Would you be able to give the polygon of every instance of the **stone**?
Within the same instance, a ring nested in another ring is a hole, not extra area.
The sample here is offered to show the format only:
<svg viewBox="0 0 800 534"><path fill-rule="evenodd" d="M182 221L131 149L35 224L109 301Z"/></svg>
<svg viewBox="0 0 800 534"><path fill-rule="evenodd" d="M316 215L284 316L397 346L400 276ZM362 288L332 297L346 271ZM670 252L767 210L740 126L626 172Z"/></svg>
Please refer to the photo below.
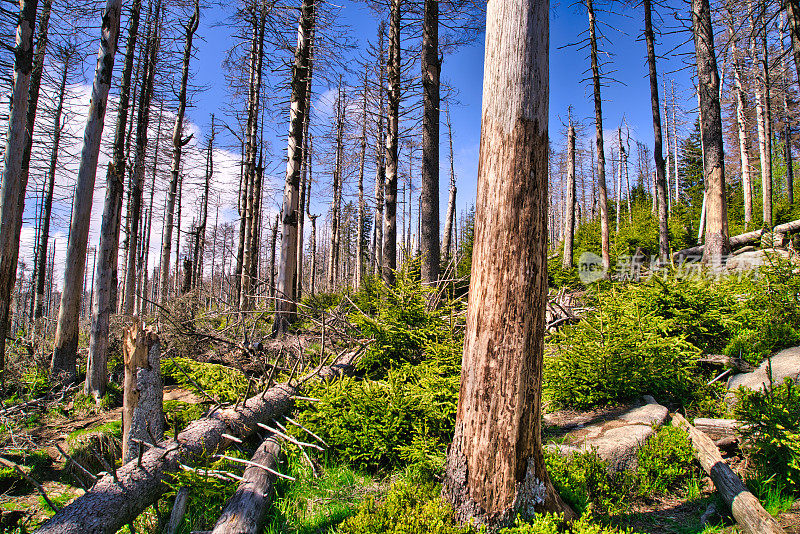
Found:
<svg viewBox="0 0 800 534"><path fill-rule="evenodd" d="M726 265L727 270L735 272L758 269L760 266L768 265L779 258L786 259L790 259L790 252L780 249L763 249L744 252L728 258Z"/></svg>
<svg viewBox="0 0 800 534"><path fill-rule="evenodd" d="M750 373L738 373L729 379L727 386L732 393L741 387L754 391L765 391L769 386L769 370L771 361L772 381L774 385L783 384L785 378L790 378L797 383L800 379L800 347L793 347L782 351L763 361L756 370Z"/></svg>

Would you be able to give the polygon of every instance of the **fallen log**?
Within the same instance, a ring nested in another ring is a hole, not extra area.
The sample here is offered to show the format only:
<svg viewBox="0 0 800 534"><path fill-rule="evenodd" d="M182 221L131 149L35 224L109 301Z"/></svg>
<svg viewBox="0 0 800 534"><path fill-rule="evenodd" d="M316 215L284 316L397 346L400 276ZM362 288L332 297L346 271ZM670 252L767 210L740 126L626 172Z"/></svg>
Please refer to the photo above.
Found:
<svg viewBox="0 0 800 534"><path fill-rule="evenodd" d="M213 534L255 534L259 532L266 519L268 508L274 489L275 476L271 471L275 470L280 450L280 444L275 436L269 436L257 449L243 475L243 479L238 486L236 491L229 501L212 531Z"/></svg>
<svg viewBox="0 0 800 534"><path fill-rule="evenodd" d="M185 514L188 502L188 487L184 486L181 486L177 493L170 516L169 521L164 531L165 534L176 534L179 528Z"/></svg>
<svg viewBox="0 0 800 534"><path fill-rule="evenodd" d="M751 534L784 534L784 530L778 523L763 507L755 496L749 491L741 480L724 461L719 451L710 438L698 430L679 414L672 415L673 424L686 431L689 435L696 457L705 471L711 478L719 494L731 510L734 518L744 531Z"/></svg>
<svg viewBox="0 0 800 534"><path fill-rule="evenodd" d="M731 368L741 373L750 372L754 371L756 369L743 359L736 357L731 357L723 355L707 355L698 359L697 362L710 365L721 366L725 368Z"/></svg>
<svg viewBox="0 0 800 534"><path fill-rule="evenodd" d="M747 245L760 242L765 233L781 234L786 235L800 232L800 220L797 220L775 226L771 232L765 232L765 230L761 229L730 237L730 247L735 248L743 245ZM673 256L676 262L691 256L703 255L704 245L700 245L675 252Z"/></svg>
<svg viewBox="0 0 800 534"><path fill-rule="evenodd" d="M116 471L116 479L110 475L104 476L86 493L58 512L36 532L42 534L112 534L131 522L168 489L164 482L166 475L179 471L181 463L206 457L225 450L237 439L248 438L256 429L259 422L264 423L289 413L293 405L294 397L299 391L299 386L282 383L250 398L236 407L216 411L191 423L174 439L159 442ZM330 378L351 370L359 351L345 356L339 362L318 370L318 377Z"/></svg>
<svg viewBox="0 0 800 534"><path fill-rule="evenodd" d="M742 425L740 421L729 419L703 418L694 418L694 427L705 434L710 438L715 441L729 437L737 439L741 437L740 429Z"/></svg>

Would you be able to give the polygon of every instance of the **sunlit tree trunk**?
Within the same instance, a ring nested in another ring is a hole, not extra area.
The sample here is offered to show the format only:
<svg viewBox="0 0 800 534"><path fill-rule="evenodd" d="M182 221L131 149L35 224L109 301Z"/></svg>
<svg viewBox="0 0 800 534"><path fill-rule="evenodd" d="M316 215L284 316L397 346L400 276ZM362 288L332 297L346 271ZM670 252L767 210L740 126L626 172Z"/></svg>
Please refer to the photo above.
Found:
<svg viewBox="0 0 800 534"><path fill-rule="evenodd" d="M454 231L454 224L456 197L457 193L454 164L454 158L453 143L452 128L449 111L449 106L446 115L448 130L449 147L450 157L450 179L448 205L445 223L444 236L444 242L443 247L445 258L450 262L452 251L452 235Z"/></svg>
<svg viewBox="0 0 800 534"><path fill-rule="evenodd" d="M400 96L401 70L400 62L401 0L391 0L389 40L389 56L387 64L388 78L388 127L386 139L386 173L384 194L385 208L384 217L382 278L388 284L394 284L397 265L397 201L398 167L399 108Z"/></svg>
<svg viewBox="0 0 800 534"><path fill-rule="evenodd" d="M744 225L746 230L752 223L752 198L753 190L749 154L748 131L745 112L745 106L748 98L742 83L742 70L734 27L733 15L729 10L728 15L728 30L733 64L734 84L739 151L742 179L744 210Z"/></svg>
<svg viewBox="0 0 800 534"><path fill-rule="evenodd" d="M421 264L421 276L423 282L432 283L436 282L439 276L440 249L439 236L439 145L440 115L440 65L438 38L439 14L439 0L425 0L424 5L422 56L423 111L422 134L422 174L421 183L419 246L422 257Z"/></svg>
<svg viewBox="0 0 800 534"><path fill-rule="evenodd" d="M567 143L567 177L566 192L564 241L564 245L562 267L570 270L573 266L573 245L575 221L575 208L576 186L575 176L576 168L575 158L576 154L576 134L572 119L570 107L569 113L569 117Z"/></svg>

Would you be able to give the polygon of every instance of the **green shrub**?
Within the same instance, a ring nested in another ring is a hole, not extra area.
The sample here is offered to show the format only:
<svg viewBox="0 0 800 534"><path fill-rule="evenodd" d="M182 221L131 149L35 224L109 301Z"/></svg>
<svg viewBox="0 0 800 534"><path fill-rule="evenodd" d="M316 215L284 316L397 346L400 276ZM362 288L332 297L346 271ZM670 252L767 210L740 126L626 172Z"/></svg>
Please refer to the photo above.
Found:
<svg viewBox="0 0 800 534"><path fill-rule="evenodd" d="M698 390L699 382L694 373L695 361L700 351L681 335L670 335L676 328L677 319L661 317L628 291L615 288L598 297L600 309L589 314L578 324L565 327L550 338L557 350L546 358L543 388L546 394L556 405L586 408L639 396L648 393L662 399L684 401L693 397Z"/></svg>
<svg viewBox="0 0 800 534"><path fill-rule="evenodd" d="M107 470L106 466L114 463L121 455L122 421L112 421L93 427L75 431L68 435L66 442L66 452L82 466L94 472ZM78 476L82 474L69 463L68 469Z"/></svg>
<svg viewBox="0 0 800 534"><path fill-rule="evenodd" d="M747 424L742 430L749 443L748 452L757 475L766 478L773 476L784 481L787 489L796 494L800 491L800 429L800 389L788 377L784 384L779 385L766 392L755 392L740 388L738 393L739 401L735 410L736 418Z"/></svg>
<svg viewBox="0 0 800 534"><path fill-rule="evenodd" d="M647 441L638 452L638 463L636 474L638 478L639 492L642 496L654 494L664 494L698 476L698 472L694 462L693 449L685 432L675 427L667 426L659 429L657 433L651 437Z"/></svg>
<svg viewBox="0 0 800 534"><path fill-rule="evenodd" d="M610 473L607 462L601 459L595 451L581 453L574 453L568 456L546 453L545 458L546 466L554 486L562 498L581 515L592 509L603 515L613 515L623 512L627 507L626 498L632 491L634 483L626 473Z"/></svg>
<svg viewBox="0 0 800 534"><path fill-rule="evenodd" d="M370 496L361 506L357 513L343 522L338 529L339 534L416 534L420 533L441 534L469 534L475 531L471 527L454 525L453 509L440 498L440 489L438 485L430 483L416 484L401 479L393 485L381 502Z"/></svg>
<svg viewBox="0 0 800 534"><path fill-rule="evenodd" d="M579 520L575 521L568 525L564 524L563 515L547 513L537 515L532 521L528 522L518 518L514 526L500 530L500 534L614 534L633 534L632 530L621 530L615 527L605 526L595 521L590 513L584 514Z"/></svg>
<svg viewBox="0 0 800 534"><path fill-rule="evenodd" d="M181 357L174 357L161 359L161 370L165 384L174 383L199 395L208 394L218 401L230 403L240 399L246 393L248 381L242 372L223 365L199 362Z"/></svg>
<svg viewBox="0 0 800 534"><path fill-rule="evenodd" d="M189 423L199 418L204 414L205 410L204 406L199 404L194 404L176 400L168 400L163 402L163 408L167 425L167 432L173 434L177 424L180 433Z"/></svg>

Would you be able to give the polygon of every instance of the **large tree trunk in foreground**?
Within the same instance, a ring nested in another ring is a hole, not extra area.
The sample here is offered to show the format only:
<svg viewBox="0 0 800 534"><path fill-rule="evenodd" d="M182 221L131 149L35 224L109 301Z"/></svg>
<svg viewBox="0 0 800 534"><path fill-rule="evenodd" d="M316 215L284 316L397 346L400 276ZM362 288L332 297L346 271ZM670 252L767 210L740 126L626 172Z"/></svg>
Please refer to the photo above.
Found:
<svg viewBox="0 0 800 534"><path fill-rule="evenodd" d="M541 511L562 511L565 507L550 482L544 464L541 439L541 386L547 290L548 132L548 103L549 1L503 2L495 0L488 3L487 13L482 122L474 248L461 381L454 439L448 454L443 492L453 504L458 521L475 520L495 527L510 523L517 514L528 518Z"/></svg>
<svg viewBox="0 0 800 534"><path fill-rule="evenodd" d="M12 294L15 283L25 192L27 184L27 174L23 172L23 152L26 139L26 129L29 88L33 63L33 36L38 0L21 0L20 5L20 13L17 27L12 96L4 156L2 189L0 203L0 223L2 227L0 234L0 386L5 385L5 344L9 326L9 316Z"/></svg>
<svg viewBox="0 0 800 534"><path fill-rule="evenodd" d="M395 280L395 271L397 267L397 206L399 111L401 74L400 69L400 35L401 19L400 6L401 0L392 0L390 15L389 56L387 64L388 86L388 125L386 139L386 170L384 196L385 206L384 217L382 277L385 283L393 285Z"/></svg>
<svg viewBox="0 0 800 534"><path fill-rule="evenodd" d="M437 282L439 275L440 250L439 235L439 180L440 74L441 67L439 59L438 31L439 21L439 0L425 0L422 59L423 113L421 199L419 244L422 256L421 273L422 281L430 284Z"/></svg>
<svg viewBox="0 0 800 534"><path fill-rule="evenodd" d="M703 262L717 268L722 264L722 260L730 251L724 175L724 153L719 96L719 79L714 48L714 37L708 0L692 0L692 18L698 78L698 89L700 100L700 123L703 142L704 180L706 187L706 244L703 255Z"/></svg>
<svg viewBox="0 0 800 534"><path fill-rule="evenodd" d="M106 177L106 193L102 218L96 275L97 286L93 296L92 313L85 393L93 395L97 400L103 397L108 381L107 368L110 316L114 307L112 295L115 290L115 274L117 270L119 241L125 170L125 141L130 102L131 81L139 23L141 0L136 0L132 7L126 49L125 61L122 72L120 96L114 140L112 160L108 165Z"/></svg>
<svg viewBox="0 0 800 534"><path fill-rule="evenodd" d="M650 0L643 0L645 23L645 35L647 50L654 136L654 147L653 151L656 169L655 177L656 179L655 186L659 223L659 255L662 262L668 261L669 252L667 186L665 175L665 162L663 156L662 134L656 64L656 59L654 45L654 36L651 18L652 13Z"/></svg>
<svg viewBox="0 0 800 534"><path fill-rule="evenodd" d="M273 324L273 334L284 334L288 329L289 323L296 319L297 305L296 301L297 293L298 264L297 260L298 248L298 226L300 214L304 208L299 201L300 194L299 189L303 158L304 136L309 101L307 97L311 47L311 37L314 26L316 5L315 0L303 0L298 28L298 35L291 81L290 128L288 139L286 175L282 211L281 257L278 269L277 294L279 298L275 302L275 316Z"/></svg>
<svg viewBox="0 0 800 534"><path fill-rule="evenodd" d="M123 425L122 454L123 465L136 457L141 446L136 444L133 440L139 440L149 443L161 441L163 437L164 427L163 396L163 386L160 369L161 353L161 345L157 334L137 321L133 326L125 330L123 338L124 368L124 381L122 421Z"/></svg>
<svg viewBox="0 0 800 534"><path fill-rule="evenodd" d="M122 0L108 0L102 17L101 40L87 122L84 133L84 139L77 179L77 186L74 199L64 278L55 341L55 348L51 363L51 374L55 376L62 375L66 382L74 382L76 375L76 355L78 340L78 327L80 304L83 291L83 275L85 267L94 186L109 90L111 85L119 31Z"/></svg>
<svg viewBox="0 0 800 534"><path fill-rule="evenodd" d="M233 442L223 435L244 439L256 431L257 425L288 414L293 406L293 396L299 392L296 386L283 383L257 394L235 407L217 410L193 422L174 439L165 440L144 452L141 458L126 464L116 470L116 479L110 474L103 477L86 493L61 510L36 532L40 534L112 534L133 520L165 492L169 489L165 481L170 474L179 471L181 463L200 461L231 446ZM339 359L338 363L323 368L318 374L319 379L330 379L352 370L355 359L360 353L355 352Z"/></svg>
<svg viewBox="0 0 800 534"><path fill-rule="evenodd" d="M243 478L234 494L228 502L222 514L212 530L212 534L257 534L266 521L270 503L274 490L274 483L275 475L255 465L249 465L243 474ZM280 443L276 437L270 436L260 445L252 457L251 462L275 470L280 452Z"/></svg>
<svg viewBox="0 0 800 534"><path fill-rule="evenodd" d="M199 3L195 2L195 10L186 27L186 36L184 50L180 88L178 98L178 106L173 133L173 149L171 169L171 178L168 193L162 247L160 271L160 286L159 299L162 306L166 303L169 296L170 262L175 204L177 193L183 148L190 140L183 137L183 124L187 103L187 88L194 35L199 25Z"/></svg>
<svg viewBox="0 0 800 534"><path fill-rule="evenodd" d="M692 426L679 414L673 414L673 424L687 432L694 448L695 456L705 471L713 481L718 493L731 509L732 513L738 524L744 531L750 534L783 534L784 531L777 522L762 506L758 500L747 488L741 480L730 468L725 462L719 451L710 438Z"/></svg>

